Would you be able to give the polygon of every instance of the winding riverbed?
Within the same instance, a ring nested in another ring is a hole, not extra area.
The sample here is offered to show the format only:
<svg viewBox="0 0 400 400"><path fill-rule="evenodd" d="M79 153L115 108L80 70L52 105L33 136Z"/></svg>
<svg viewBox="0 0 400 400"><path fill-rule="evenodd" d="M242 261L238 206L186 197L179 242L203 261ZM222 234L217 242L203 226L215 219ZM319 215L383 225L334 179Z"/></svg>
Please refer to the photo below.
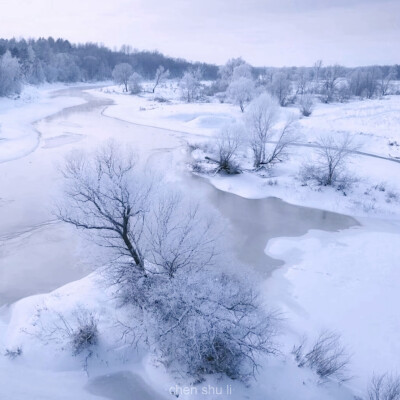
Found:
<svg viewBox="0 0 400 400"><path fill-rule="evenodd" d="M55 91L52 97L63 96L79 97L84 100L84 104L66 108L37 122L34 127L41 133L40 145L28 156L1 165L5 186L0 216L3 222L0 228L0 304L9 303L32 294L50 291L64 284L87 275L91 271L80 256L77 240L73 230L55 221L51 211L59 176L57 166L73 148L91 149L110 137L133 146L142 158L159 169L167 171L184 191L189 192L200 201L212 204L228 222L233 248L241 262L263 274L267 274L282 263L266 256L264 250L268 240L274 237L304 235L310 228L331 231L349 228L357 223L353 218L321 210L291 205L275 198L253 200L244 198L216 189L203 178L192 176L186 172L185 153L185 141L181 133L152 127L140 126L118 119L105 116L103 110L113 105L112 100L86 92L83 87Z"/></svg>

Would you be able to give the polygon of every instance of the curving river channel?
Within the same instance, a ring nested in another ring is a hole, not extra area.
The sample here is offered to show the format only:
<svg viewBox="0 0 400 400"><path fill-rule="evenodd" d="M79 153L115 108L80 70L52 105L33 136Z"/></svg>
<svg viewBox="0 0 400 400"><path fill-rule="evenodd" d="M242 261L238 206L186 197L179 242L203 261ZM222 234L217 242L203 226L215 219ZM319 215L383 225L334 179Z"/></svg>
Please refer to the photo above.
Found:
<svg viewBox="0 0 400 400"><path fill-rule="evenodd" d="M54 220L51 211L51 203L59 178L56 166L73 147L93 148L101 141L111 137L130 144L151 164L156 164L159 169L173 171L177 185L194 196L201 202L206 202L212 205L228 223L229 237L239 260L259 273L267 276L272 270L282 264L279 260L270 259L264 252L268 240L275 237L304 235L310 229L333 231L348 228L357 224L356 220L348 216L316 209L291 205L277 198L248 199L216 189L205 179L186 173L185 133L143 126L106 116L104 111L113 105L113 101L105 97L86 92L87 88L81 87L54 91L53 97L62 96L79 97L85 104L66 108L35 123L35 130L40 133L40 144L32 153L23 158L2 164L0 173L11 183L4 190L3 202L0 208L0 217L3 222L0 229L0 305L10 303L26 296L49 291L88 274L91 270L81 259L73 231ZM21 180L22 175L24 184L15 186L16 181Z"/></svg>

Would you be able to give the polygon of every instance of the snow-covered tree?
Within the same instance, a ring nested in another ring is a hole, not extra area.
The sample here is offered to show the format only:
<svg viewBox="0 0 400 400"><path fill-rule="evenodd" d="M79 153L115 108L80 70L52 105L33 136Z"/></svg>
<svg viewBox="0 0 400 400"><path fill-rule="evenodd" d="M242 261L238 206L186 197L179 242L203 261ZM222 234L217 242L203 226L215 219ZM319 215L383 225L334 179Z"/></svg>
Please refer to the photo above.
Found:
<svg viewBox="0 0 400 400"><path fill-rule="evenodd" d="M166 80L169 76L170 75L169 70L165 70L165 69L161 64L157 69L155 74L154 81L152 89L152 93L155 93L156 88Z"/></svg>
<svg viewBox="0 0 400 400"><path fill-rule="evenodd" d="M246 64L246 62L240 57L238 58L233 58L228 60L225 65L224 65L219 68L219 72L220 78L224 85L225 85L226 88L231 82L233 78L233 73L235 69L236 68Z"/></svg>
<svg viewBox="0 0 400 400"><path fill-rule="evenodd" d="M0 57L0 96L5 96L21 92L21 72L20 65L17 58L13 57L8 50L4 55Z"/></svg>
<svg viewBox="0 0 400 400"><path fill-rule="evenodd" d="M252 68L249 64L245 63L244 63L237 66L233 69L231 80L233 81L238 79L240 78L244 78L253 79L252 72Z"/></svg>
<svg viewBox="0 0 400 400"><path fill-rule="evenodd" d="M340 78L342 74L342 67L338 65L334 65L327 68L321 90L321 96L322 94L321 100L325 103L329 103L334 100L337 91Z"/></svg>
<svg viewBox="0 0 400 400"><path fill-rule="evenodd" d="M126 337L132 335L133 343L149 344L157 357L167 366L180 373L199 378L206 374L221 373L233 378L243 379L255 373L258 355L274 353L276 349L273 339L276 327L276 318L274 314L265 312L249 282L245 282L224 273L231 261L223 251L220 229L215 225L216 217L208 211L204 213L197 205L190 202L161 184L159 179L151 184L137 171L132 153L111 143L104 147L93 156L83 155L69 159L63 171L66 182L66 204L59 207L58 214L61 220L90 233L92 240L106 247L112 254L105 272L106 282L114 287L114 293L125 308L127 319L120 321Z"/></svg>
<svg viewBox="0 0 400 400"><path fill-rule="evenodd" d="M280 114L279 110L279 106L275 98L266 93L264 93L252 101L245 115L247 133L250 146L252 150L254 158L254 166L257 168L261 166L266 160L266 146L268 141L271 140L273 134L272 129L278 120Z"/></svg>
<svg viewBox="0 0 400 400"><path fill-rule="evenodd" d="M143 79L142 77L139 73L135 72L129 77L128 84L129 92L132 94L137 94L141 92L142 91L142 87L141 83Z"/></svg>
<svg viewBox="0 0 400 400"><path fill-rule="evenodd" d="M288 99L291 93L291 82L288 78L286 74L282 72L275 73L273 76L271 87L271 92L278 100L280 105L283 107L287 105Z"/></svg>
<svg viewBox="0 0 400 400"><path fill-rule="evenodd" d="M201 86L201 77L202 75L200 69L186 71L180 81L179 84L182 93L182 97L189 103L197 99L198 99Z"/></svg>
<svg viewBox="0 0 400 400"><path fill-rule="evenodd" d="M392 81L395 79L396 75L396 71L394 67L391 67L387 73L387 74L382 73L381 71L379 82L379 88L381 96L385 96L389 94L391 86Z"/></svg>
<svg viewBox="0 0 400 400"><path fill-rule="evenodd" d="M124 91L128 93L128 85L129 79L132 75L133 73L133 69L131 65L127 63L121 63L116 65L112 73L113 78L115 82L116 83L124 86Z"/></svg>
<svg viewBox="0 0 400 400"><path fill-rule="evenodd" d="M287 149L294 140L291 130L293 120L289 119L280 130L276 126L279 120L280 113L278 101L268 93L263 93L251 102L245 116L245 121L249 144L253 153L254 167L258 168L262 166L268 166L284 160L287 156Z"/></svg>
<svg viewBox="0 0 400 400"><path fill-rule="evenodd" d="M349 179L346 174L347 170L347 165L359 147L347 133L343 135L331 135L321 136L317 141L315 150L316 158L312 163L306 163L302 168L300 172L304 181L316 181L319 185L330 186L339 185L344 186L349 183Z"/></svg>
<svg viewBox="0 0 400 400"><path fill-rule="evenodd" d="M227 95L230 101L235 104L239 106L241 111L243 112L247 104L254 98L255 94L255 85L253 80L245 77L240 77L240 78L231 82L228 87L227 91Z"/></svg>

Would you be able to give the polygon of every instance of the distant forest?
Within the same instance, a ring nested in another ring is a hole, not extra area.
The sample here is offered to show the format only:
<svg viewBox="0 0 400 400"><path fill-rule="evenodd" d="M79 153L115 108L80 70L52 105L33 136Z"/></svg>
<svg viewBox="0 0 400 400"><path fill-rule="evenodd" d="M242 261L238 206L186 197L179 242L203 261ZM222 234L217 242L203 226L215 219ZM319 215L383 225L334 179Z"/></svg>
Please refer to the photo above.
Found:
<svg viewBox="0 0 400 400"><path fill-rule="evenodd" d="M159 73L165 71L165 76L181 79L181 85L186 86L186 101L192 101L199 94L194 94L198 89L201 80L210 80L215 82L208 90L208 95L226 91L230 83L240 78L247 78L233 85L240 85L242 91L244 84L248 89L254 86L263 86L276 96L282 106L294 101L295 97L311 91L322 95L321 100L325 102L336 101L344 101L352 95L371 98L377 95L400 94L399 87L392 86L392 81L400 80L400 65L388 66L374 66L351 68L335 65L324 65L321 59L309 67L253 67L240 58L230 59L222 66L185 60L166 56L157 51L139 51L128 45L124 45L118 50L112 50L99 43L71 44L68 40L48 38L35 39L0 39L0 97L19 93L25 83L35 85L45 82L88 82L103 81L112 79L116 82L125 84L125 91L131 85L131 92L141 91L139 81L143 79L160 80Z"/></svg>
<svg viewBox="0 0 400 400"><path fill-rule="evenodd" d="M192 63L182 59L168 57L156 51L137 51L128 46L122 46L119 51L114 51L100 44L93 43L73 44L67 40L50 38L28 39L30 40L20 39L0 39L0 57L9 51L12 57L18 59L24 79L28 83L37 84L43 82L57 82L98 81L111 79L113 70L116 65L122 63L128 63L140 74L145 78L152 79L157 69L160 65L169 70L171 78L180 77L190 68L200 68L204 79L216 80L218 73L218 66L205 63Z"/></svg>

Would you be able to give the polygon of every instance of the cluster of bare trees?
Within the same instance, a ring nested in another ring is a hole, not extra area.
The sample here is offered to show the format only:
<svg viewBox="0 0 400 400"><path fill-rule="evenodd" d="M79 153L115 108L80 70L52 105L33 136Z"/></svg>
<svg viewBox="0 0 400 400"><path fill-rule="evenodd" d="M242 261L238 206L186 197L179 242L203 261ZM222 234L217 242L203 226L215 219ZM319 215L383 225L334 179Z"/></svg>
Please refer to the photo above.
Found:
<svg viewBox="0 0 400 400"><path fill-rule="evenodd" d="M204 374L223 373L233 378L244 378L253 374L257 366L257 355L261 353L274 353L275 314L265 312L258 302L256 293L250 285L222 272L227 261L221 254L220 232L209 213L205 214L199 206L188 201L179 194L140 173L131 153L110 142L92 157L76 155L68 159L63 172L65 179L65 202L59 206L58 215L61 220L85 231L91 240L107 249L109 260L104 272L106 281L114 290L115 296L127 312L128 318L123 323L125 334L136 343L148 344L162 362L180 372L199 377Z"/></svg>
<svg viewBox="0 0 400 400"><path fill-rule="evenodd" d="M244 116L244 123L237 123L229 124L223 127L218 134L214 154L205 158L217 164L217 168L216 172L222 171L230 174L239 173L240 171L238 156L241 151L245 153L250 149L252 156L254 169L268 168L287 159L289 147L295 140L295 136L292 129L294 120L291 118L287 119L282 126L280 119L280 108L276 98L265 92L253 99L250 103Z"/></svg>
<svg viewBox="0 0 400 400"><path fill-rule="evenodd" d="M128 91L132 94L138 94L143 90L142 85L143 78L138 72L134 72L133 67L128 63L123 63L116 65L112 72L112 75L115 83L123 86L123 91L128 93ZM151 92L155 93L156 89L169 77L169 71L164 68L163 66L159 66L155 73L153 83L151 88Z"/></svg>

